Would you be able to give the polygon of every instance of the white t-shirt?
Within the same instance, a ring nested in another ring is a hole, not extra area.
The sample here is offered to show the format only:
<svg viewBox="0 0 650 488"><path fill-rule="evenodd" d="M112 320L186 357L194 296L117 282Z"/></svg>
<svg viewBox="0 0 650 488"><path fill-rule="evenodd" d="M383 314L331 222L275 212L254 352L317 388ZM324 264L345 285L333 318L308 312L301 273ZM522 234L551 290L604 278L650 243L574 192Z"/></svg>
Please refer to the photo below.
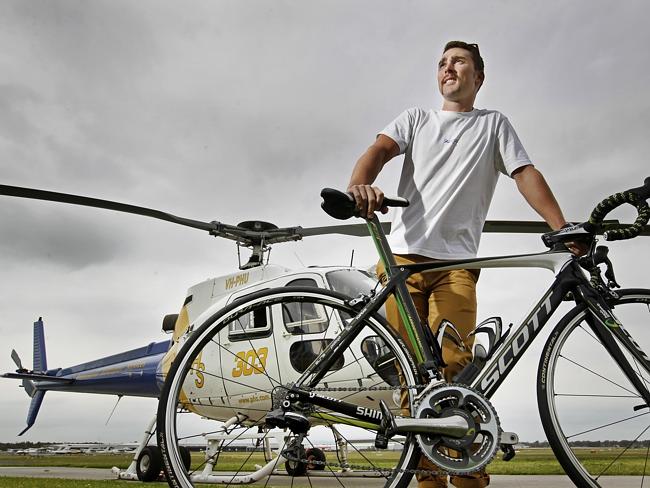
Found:
<svg viewBox="0 0 650 488"><path fill-rule="evenodd" d="M499 174L503 173L509 176L519 167L532 164L508 119L497 111L475 109L470 112L456 112L411 108L402 113L380 133L390 137L399 145L400 153L405 155L397 194L411 201L409 207L395 209L391 232L388 239L393 252L397 254L417 254L437 259L462 259L476 256L483 227Z"/></svg>

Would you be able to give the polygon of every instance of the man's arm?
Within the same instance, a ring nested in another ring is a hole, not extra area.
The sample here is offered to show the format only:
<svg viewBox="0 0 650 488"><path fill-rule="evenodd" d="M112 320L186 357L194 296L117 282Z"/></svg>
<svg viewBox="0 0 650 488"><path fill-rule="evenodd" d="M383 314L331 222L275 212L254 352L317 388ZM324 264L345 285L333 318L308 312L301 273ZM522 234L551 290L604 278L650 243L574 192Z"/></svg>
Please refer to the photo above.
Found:
<svg viewBox="0 0 650 488"><path fill-rule="evenodd" d="M370 219L376 210L381 209L384 195L380 189L371 185L375 180L386 163L399 154L399 146L394 140L387 136L380 134L375 141L358 160L353 170L350 180L347 191L352 194L360 211L361 215L366 215Z"/></svg>
<svg viewBox="0 0 650 488"><path fill-rule="evenodd" d="M557 202L553 194L541 173L531 165L527 165L514 171L512 175L520 192L531 206L549 225L553 230L557 230L567 223ZM587 253L589 249L589 245L583 242L576 241L564 243L576 256L581 256Z"/></svg>
<svg viewBox="0 0 650 488"><path fill-rule="evenodd" d="M559 230L566 222L561 210L552 192L541 173L532 165L527 165L514 171L512 175L517 185L519 191L524 197L531 207L546 221L553 230Z"/></svg>

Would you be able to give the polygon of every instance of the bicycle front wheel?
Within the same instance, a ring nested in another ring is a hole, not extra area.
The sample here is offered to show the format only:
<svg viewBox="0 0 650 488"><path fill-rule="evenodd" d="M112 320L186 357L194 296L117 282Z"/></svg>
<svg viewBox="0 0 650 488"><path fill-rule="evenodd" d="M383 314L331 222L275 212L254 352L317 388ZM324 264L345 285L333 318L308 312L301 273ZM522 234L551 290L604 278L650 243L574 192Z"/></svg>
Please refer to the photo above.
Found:
<svg viewBox="0 0 650 488"><path fill-rule="evenodd" d="M540 360L537 388L540 417L549 442L559 462L577 487L621 487L619 476L645 476L650 473L650 408L601 343L586 322L587 312L584 306L578 306L568 313L558 324L549 336ZM610 304L622 324L642 350L650 353L650 289L631 289L618 292L620 298ZM650 387L650 374L621 342L617 341L642 383Z"/></svg>
<svg viewBox="0 0 650 488"><path fill-rule="evenodd" d="M283 288L258 292L232 304L210 318L188 336L167 375L159 403L157 433L164 460L165 471L171 486L189 488L200 482L235 484L257 482L276 484L295 485L294 478L303 477L302 486L365 484L398 488L408 485L420 453L413 437L394 439L387 450L375 452L376 427L336 411L302 402L293 409L292 421L309 430L305 436L267 427L267 412L277 411L290 388L319 356L320 352L337 336L357 312L347 304L349 297L316 288ZM412 408L417 382L415 364L403 342L382 317L373 315L364 322L362 329L347 349L341 352L323 378L312 386L315 393L356 405L361 409L378 409L382 399L397 416L402 408ZM196 455L190 471L184 468L180 454L182 446L201 446L208 448L201 460Z"/></svg>

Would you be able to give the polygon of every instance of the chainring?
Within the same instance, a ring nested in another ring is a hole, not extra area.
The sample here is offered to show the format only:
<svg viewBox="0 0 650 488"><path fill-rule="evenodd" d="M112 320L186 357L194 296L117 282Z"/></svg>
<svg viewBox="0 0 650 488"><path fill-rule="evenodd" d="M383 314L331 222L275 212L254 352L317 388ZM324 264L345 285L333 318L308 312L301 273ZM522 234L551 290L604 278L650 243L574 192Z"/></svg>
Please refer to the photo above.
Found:
<svg viewBox="0 0 650 488"><path fill-rule="evenodd" d="M485 397L477 391L465 385L450 383L433 388L416 401L414 418L442 418L458 415L466 419L470 427L464 437L458 438L435 434L431 435L421 434L416 435L417 442L423 454L436 465L451 474L464 475L479 471L493 459L499 449L500 435L500 422L495 409Z"/></svg>

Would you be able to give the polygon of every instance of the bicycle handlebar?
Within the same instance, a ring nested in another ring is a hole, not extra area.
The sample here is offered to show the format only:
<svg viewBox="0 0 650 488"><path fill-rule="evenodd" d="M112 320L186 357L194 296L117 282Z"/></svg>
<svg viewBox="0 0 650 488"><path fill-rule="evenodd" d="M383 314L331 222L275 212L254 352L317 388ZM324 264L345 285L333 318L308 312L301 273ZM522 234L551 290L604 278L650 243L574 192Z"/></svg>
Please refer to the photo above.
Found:
<svg viewBox="0 0 650 488"><path fill-rule="evenodd" d="M606 198L599 203L592 212L588 223L596 225L601 224L605 216L613 210L625 203L633 205L637 210L637 217L634 223L626 225L618 229L607 231L603 234L605 240L611 241L629 239L638 236L650 219L650 208L646 200L650 198L650 176L644 180L644 185L640 187L631 189L617 193Z"/></svg>

